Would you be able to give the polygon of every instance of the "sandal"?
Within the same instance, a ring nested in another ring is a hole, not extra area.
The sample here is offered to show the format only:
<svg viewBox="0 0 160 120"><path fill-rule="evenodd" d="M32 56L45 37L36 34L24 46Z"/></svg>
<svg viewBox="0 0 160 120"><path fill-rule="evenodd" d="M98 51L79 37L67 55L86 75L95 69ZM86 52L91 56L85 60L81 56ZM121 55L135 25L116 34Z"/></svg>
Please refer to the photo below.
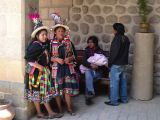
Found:
<svg viewBox="0 0 160 120"><path fill-rule="evenodd" d="M48 116L48 119L60 118L63 117L64 114L60 113L55 113L57 114L52 114Z"/></svg>
<svg viewBox="0 0 160 120"><path fill-rule="evenodd" d="M71 116L75 116L76 114L76 113L72 111L68 111L68 112Z"/></svg>
<svg viewBox="0 0 160 120"><path fill-rule="evenodd" d="M49 117L47 116L46 116L43 114L37 114L37 118L41 118L46 119Z"/></svg>

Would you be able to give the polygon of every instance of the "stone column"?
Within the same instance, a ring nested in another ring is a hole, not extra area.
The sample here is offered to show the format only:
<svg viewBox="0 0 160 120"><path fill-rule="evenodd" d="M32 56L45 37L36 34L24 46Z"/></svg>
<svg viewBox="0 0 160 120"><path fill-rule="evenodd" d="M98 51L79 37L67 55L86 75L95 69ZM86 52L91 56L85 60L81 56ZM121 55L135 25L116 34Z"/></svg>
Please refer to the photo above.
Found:
<svg viewBox="0 0 160 120"><path fill-rule="evenodd" d="M1 0L0 3L0 21L1 25L0 30L0 47L0 78L0 99L4 99L3 98L12 100L14 107L15 105L16 113L16 120L29 120L29 118L34 112L34 105L30 104L24 100L24 74L25 62L24 58L25 48L25 42L26 44L29 38L30 40L31 28L31 24L28 20L26 16L29 11L29 7L28 6L30 2L35 3L38 7L38 0Z"/></svg>
<svg viewBox="0 0 160 120"><path fill-rule="evenodd" d="M154 38L154 34L152 33L136 33L135 38L135 43L134 41L135 47L134 53L133 72L133 77L131 87L131 93L132 97L138 100L149 100L152 98L153 90L153 56Z"/></svg>

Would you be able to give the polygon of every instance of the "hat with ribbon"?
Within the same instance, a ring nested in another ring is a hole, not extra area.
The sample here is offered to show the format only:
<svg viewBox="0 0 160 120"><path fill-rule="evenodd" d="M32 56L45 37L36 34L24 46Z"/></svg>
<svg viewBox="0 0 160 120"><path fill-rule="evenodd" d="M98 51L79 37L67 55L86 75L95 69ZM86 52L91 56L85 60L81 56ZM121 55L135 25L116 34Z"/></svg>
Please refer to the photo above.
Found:
<svg viewBox="0 0 160 120"><path fill-rule="evenodd" d="M36 10L33 12L28 13L28 16L30 20L34 23L34 29L31 35L31 38L35 38L36 35L38 31L43 30L43 29L49 31L49 28L47 26L43 26L42 19L41 21L40 16L39 14Z"/></svg>
<svg viewBox="0 0 160 120"><path fill-rule="evenodd" d="M65 24L66 21L64 19L63 21L58 12L54 12L56 13L51 13L50 16L50 18L54 21L55 25L51 27L51 28L54 32L55 28L60 27L64 28L66 31L69 31L69 27L66 25Z"/></svg>

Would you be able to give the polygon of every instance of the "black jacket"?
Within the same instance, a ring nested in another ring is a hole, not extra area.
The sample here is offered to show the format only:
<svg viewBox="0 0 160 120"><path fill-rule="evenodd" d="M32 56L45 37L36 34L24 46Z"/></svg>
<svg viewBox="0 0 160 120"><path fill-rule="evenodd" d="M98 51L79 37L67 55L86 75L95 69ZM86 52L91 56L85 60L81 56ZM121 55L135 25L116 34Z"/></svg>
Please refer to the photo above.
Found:
<svg viewBox="0 0 160 120"><path fill-rule="evenodd" d="M130 42L127 36L118 34L116 34L111 44L110 53L108 65L110 67L113 65L127 65L128 63L129 50Z"/></svg>
<svg viewBox="0 0 160 120"><path fill-rule="evenodd" d="M49 44L48 42L43 43L34 41L32 41L27 48L26 51L25 57L24 57L27 61L28 62L33 62L37 61L40 65L44 66L48 65L47 61L47 57L45 53L44 52L46 49L48 52Z"/></svg>

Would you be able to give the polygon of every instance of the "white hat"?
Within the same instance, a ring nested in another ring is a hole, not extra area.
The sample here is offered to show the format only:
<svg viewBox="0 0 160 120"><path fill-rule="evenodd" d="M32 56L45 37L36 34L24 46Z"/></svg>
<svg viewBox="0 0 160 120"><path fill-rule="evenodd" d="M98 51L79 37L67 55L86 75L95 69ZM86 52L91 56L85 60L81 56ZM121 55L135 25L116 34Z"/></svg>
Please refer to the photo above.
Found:
<svg viewBox="0 0 160 120"><path fill-rule="evenodd" d="M35 38L36 35L38 31L43 30L43 29L49 31L49 28L46 26L41 26L37 28L32 32L31 37L31 38Z"/></svg>
<svg viewBox="0 0 160 120"><path fill-rule="evenodd" d="M69 31L69 27L66 25L64 25L64 22L66 21L62 20L62 19L58 13L51 13L50 16L54 22L55 24L55 25L51 27L54 32L55 28L59 27L63 27L66 31Z"/></svg>
<svg viewBox="0 0 160 120"><path fill-rule="evenodd" d="M63 27L66 31L69 31L69 27L65 25L61 24L57 24L51 27L54 32L55 28L59 27Z"/></svg>
<svg viewBox="0 0 160 120"><path fill-rule="evenodd" d="M28 13L28 16L30 20L34 23L34 30L31 35L31 38L35 38L36 35L38 31L43 30L43 29L49 31L49 28L47 26L43 26L42 19L41 21L40 16L38 12L36 11Z"/></svg>

